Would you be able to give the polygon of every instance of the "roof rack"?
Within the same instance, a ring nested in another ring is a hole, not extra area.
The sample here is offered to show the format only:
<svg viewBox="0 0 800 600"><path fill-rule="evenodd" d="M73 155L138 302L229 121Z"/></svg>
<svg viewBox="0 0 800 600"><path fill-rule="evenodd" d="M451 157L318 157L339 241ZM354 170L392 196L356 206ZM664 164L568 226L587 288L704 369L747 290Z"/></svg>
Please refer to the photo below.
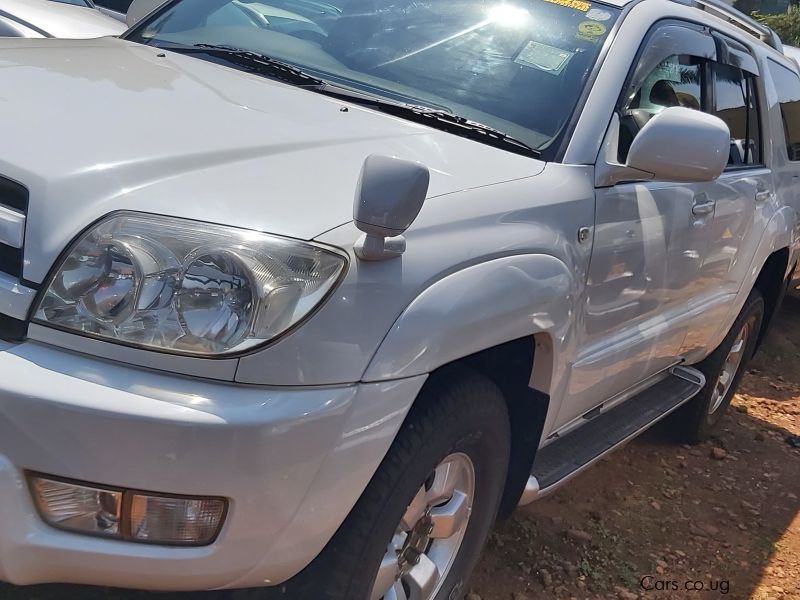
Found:
<svg viewBox="0 0 800 600"><path fill-rule="evenodd" d="M739 27L783 54L783 45L779 37L772 29L726 3L722 0L687 0L681 3L684 3L714 15Z"/></svg>

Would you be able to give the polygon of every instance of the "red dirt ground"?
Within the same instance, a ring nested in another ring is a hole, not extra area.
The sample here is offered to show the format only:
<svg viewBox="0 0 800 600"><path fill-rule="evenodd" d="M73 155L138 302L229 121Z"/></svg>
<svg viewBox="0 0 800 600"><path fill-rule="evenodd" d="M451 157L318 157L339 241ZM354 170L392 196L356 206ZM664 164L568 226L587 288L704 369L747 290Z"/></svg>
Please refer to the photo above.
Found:
<svg viewBox="0 0 800 600"><path fill-rule="evenodd" d="M677 445L670 431L674 424L667 421L591 469L553 496L522 509L509 521L498 526L473 582L473 600L485 600L639 598L672 599L677 598L800 599L800 449L792 449L785 439L788 434L800 435L800 301L788 300L766 346L755 359L715 439L696 447Z"/></svg>

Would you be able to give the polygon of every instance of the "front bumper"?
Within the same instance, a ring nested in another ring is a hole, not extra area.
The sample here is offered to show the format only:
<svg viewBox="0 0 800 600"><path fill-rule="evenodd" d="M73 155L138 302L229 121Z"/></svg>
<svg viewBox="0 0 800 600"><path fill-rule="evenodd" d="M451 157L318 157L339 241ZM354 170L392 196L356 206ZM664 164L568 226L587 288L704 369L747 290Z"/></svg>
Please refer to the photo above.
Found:
<svg viewBox="0 0 800 600"><path fill-rule="evenodd" d="M217 383L134 369L30 342L16 345L0 343L0 579L19 584L65 582L165 590L192 590L279 584L300 571L320 552L355 503L389 447L425 378L327 388L268 388ZM113 486L177 494L223 496L229 499L229 512L218 539L208 547L174 548L94 538L57 530L40 521L23 476L26 470Z"/></svg>

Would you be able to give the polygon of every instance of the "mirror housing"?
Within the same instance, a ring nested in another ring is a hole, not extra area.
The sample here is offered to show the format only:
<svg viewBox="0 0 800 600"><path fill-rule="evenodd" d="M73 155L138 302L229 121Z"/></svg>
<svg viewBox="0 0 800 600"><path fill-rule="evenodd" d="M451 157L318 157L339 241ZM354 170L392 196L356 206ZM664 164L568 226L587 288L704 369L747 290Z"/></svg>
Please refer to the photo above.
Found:
<svg viewBox="0 0 800 600"><path fill-rule="evenodd" d="M668 107L651 118L639 132L632 142L627 159L627 167L651 174L655 180L675 182L707 182L717 179L728 164L731 140L728 126L718 117L684 107Z"/></svg>
<svg viewBox="0 0 800 600"><path fill-rule="evenodd" d="M126 24L130 28L134 26L146 16L167 2L167 0L133 0L129 7L125 17Z"/></svg>
<svg viewBox="0 0 800 600"><path fill-rule="evenodd" d="M370 155L365 160L360 174L354 202L353 215L356 226L366 234L357 241L354 249L357 256L363 260L382 260L401 255L405 249L405 240L402 235L418 216L427 195L430 177L428 168L419 163L381 155Z"/></svg>

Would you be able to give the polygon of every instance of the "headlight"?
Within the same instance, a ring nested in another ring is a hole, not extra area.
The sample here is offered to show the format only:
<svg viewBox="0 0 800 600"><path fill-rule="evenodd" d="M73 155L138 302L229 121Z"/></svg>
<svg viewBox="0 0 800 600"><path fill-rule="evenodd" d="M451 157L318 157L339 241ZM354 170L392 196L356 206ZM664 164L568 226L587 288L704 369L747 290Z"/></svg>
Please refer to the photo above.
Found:
<svg viewBox="0 0 800 600"><path fill-rule="evenodd" d="M280 335L310 313L330 292L347 264L342 256L317 246L256 232L166 217L132 213L123 213L108 217L78 239L52 277L33 318L38 322L122 343L182 354L209 355L240 352Z"/></svg>

